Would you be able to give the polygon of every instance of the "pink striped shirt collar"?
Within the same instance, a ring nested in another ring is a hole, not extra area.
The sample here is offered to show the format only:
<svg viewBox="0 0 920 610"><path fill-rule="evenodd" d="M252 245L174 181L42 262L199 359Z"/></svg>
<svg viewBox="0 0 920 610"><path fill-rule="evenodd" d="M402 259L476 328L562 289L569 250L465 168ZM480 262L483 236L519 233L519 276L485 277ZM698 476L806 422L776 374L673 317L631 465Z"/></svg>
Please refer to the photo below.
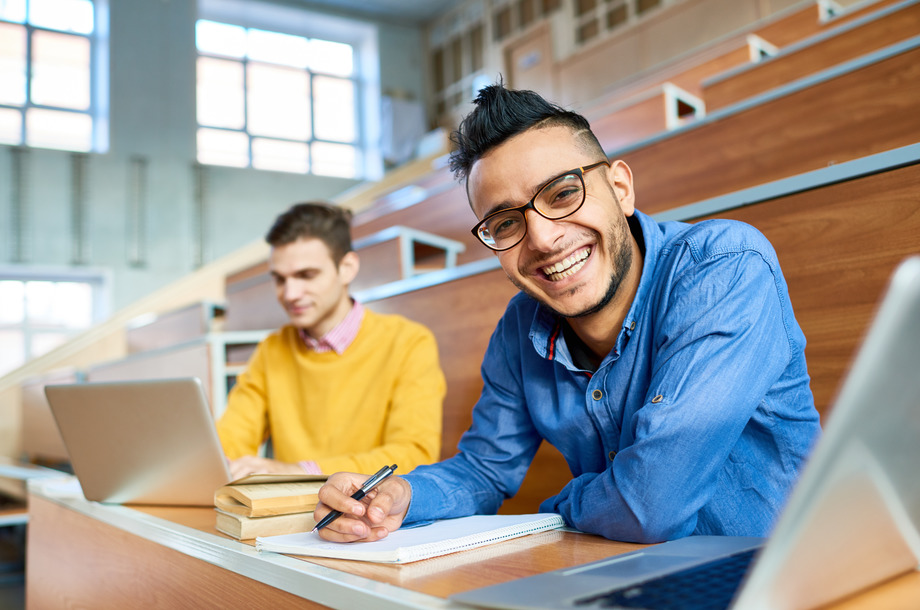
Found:
<svg viewBox="0 0 920 610"><path fill-rule="evenodd" d="M340 355L348 348L355 339L359 331L364 313L364 308L358 301L354 301L353 307L342 321L320 339L314 339L301 328L299 334L307 347L318 353L333 351Z"/></svg>

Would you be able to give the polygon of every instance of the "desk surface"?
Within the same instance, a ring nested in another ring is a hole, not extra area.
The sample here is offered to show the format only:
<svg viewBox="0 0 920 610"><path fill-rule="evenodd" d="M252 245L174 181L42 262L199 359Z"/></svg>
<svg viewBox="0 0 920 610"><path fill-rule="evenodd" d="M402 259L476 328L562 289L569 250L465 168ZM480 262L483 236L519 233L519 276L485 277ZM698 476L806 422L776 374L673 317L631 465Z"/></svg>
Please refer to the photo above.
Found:
<svg viewBox="0 0 920 610"><path fill-rule="evenodd" d="M614 542L592 535L552 531L402 566L340 560L304 558L257 552L251 544L232 539L214 530L214 509L202 508L105 506L54 491L54 485L31 486L29 538L27 556L27 600L29 608L60 607L64 603L100 607L117 607L126 602L136 607L148 595L149 606L227 607L228 601L239 608L249 601L260 606L270 602L273 607L461 608L444 599L453 593L578 564L641 548L641 545ZM920 571L884 584L833 607L848 610L860 608L916 608L920 599ZM113 587L112 573L131 586Z"/></svg>

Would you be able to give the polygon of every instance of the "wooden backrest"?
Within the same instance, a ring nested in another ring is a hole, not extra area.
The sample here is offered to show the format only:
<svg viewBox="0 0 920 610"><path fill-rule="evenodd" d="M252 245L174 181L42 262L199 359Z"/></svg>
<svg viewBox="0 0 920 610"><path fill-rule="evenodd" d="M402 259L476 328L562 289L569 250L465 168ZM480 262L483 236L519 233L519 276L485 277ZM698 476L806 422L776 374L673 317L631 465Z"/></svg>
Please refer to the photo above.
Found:
<svg viewBox="0 0 920 610"><path fill-rule="evenodd" d="M45 385L52 385L76 383L80 380L76 370L69 368L49 372L27 380L21 384L22 408L21 431L21 451L30 462L48 465L54 465L69 462L69 456L49 406L44 391Z"/></svg>
<svg viewBox="0 0 920 610"><path fill-rule="evenodd" d="M852 19L782 50L777 55L754 64L746 64L743 69L730 71L704 81L702 95L708 112L716 110L830 67L916 35L920 32L920 3L916 0L907 0L873 12L858 20Z"/></svg>
<svg viewBox="0 0 920 610"><path fill-rule="evenodd" d="M914 38L891 49L848 63L843 68L827 71L813 83L790 90L764 94L756 103L733 106L692 125L634 147L612 152L612 156L624 159L633 171L638 207L647 213L654 213L675 207L914 143L920 139L920 114L917 110L915 91L920 83L920 38Z"/></svg>
<svg viewBox="0 0 920 610"><path fill-rule="evenodd" d="M907 256L920 252L920 163L752 205L717 213L714 217L736 219L750 223L762 231L775 247L789 287L790 297L797 319L807 339L806 355L817 408L825 417L830 411L834 397L876 308L893 270Z"/></svg>

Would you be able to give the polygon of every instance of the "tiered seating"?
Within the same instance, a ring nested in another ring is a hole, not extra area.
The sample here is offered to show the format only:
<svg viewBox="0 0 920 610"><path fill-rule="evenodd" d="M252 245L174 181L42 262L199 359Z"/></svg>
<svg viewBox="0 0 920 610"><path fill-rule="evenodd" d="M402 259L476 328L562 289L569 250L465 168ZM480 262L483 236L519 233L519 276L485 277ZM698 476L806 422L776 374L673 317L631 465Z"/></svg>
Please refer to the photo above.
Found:
<svg viewBox="0 0 920 610"><path fill-rule="evenodd" d="M915 93L920 75L920 38L906 38L901 21L871 35L873 49L863 49L863 33L888 19L882 8L915 20L916 2L884 0L821 23L813 5L656 71L625 82L583 111L603 133L608 125L612 153L633 167L639 208L663 219L697 220L711 215L742 219L760 228L775 245L788 280L794 308L809 341L807 352L816 402L824 415L892 269L901 258L916 251L920 224L915 195L920 184L920 130ZM355 295L375 311L397 312L426 324L436 334L448 387L444 418L443 457L453 454L481 389L480 364L490 334L514 290L492 255L468 232L475 221L464 192L442 164L414 164L393 181L344 194L338 202L358 210L353 221L355 241L366 247ZM772 71L782 76L701 118L688 111L674 111L683 124L669 131L666 122L644 133L613 110L638 112L638 99L653 99L660 110L669 103L663 96L669 82L692 95L715 91L715 83ZM226 276L225 336L274 328L287 321L274 299L263 257ZM504 505L503 512L532 511L570 479L567 467L555 449L543 446L518 496ZM397 225L458 243L455 268L418 241L411 251L417 260L429 258L443 269L419 275L402 269L397 238L379 241L375 237ZM236 348L222 347L222 360L242 363L258 336L241 334ZM714 75L751 60L751 44L758 59L778 49L776 56L722 78ZM625 143L624 126L637 128L630 143ZM808 72L779 69L794 57L795 67Z"/></svg>
<svg viewBox="0 0 920 610"><path fill-rule="evenodd" d="M916 0L907 0L885 7L854 20L846 21L792 45L785 47L774 56L759 62L745 65L704 80L702 96L709 112L725 107L787 83L831 67L843 61L857 58L870 52L920 34L920 3Z"/></svg>
<svg viewBox="0 0 920 610"><path fill-rule="evenodd" d="M920 113L916 112L916 95L920 49L920 36L842 64L805 79L767 92L709 115L696 123L611 153L627 162L634 171L639 208L653 213L692 202L914 143L920 134Z"/></svg>

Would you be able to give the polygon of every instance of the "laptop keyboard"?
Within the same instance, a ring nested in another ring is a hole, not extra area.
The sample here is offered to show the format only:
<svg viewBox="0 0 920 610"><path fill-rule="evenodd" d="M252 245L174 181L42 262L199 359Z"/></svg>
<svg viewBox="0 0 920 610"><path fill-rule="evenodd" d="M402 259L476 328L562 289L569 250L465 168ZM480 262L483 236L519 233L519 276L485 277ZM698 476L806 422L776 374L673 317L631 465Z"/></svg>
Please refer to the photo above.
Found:
<svg viewBox="0 0 920 610"><path fill-rule="evenodd" d="M723 610L728 608L757 550L753 549L662 576L624 588L578 600L575 605L608 608L652 609L657 610Z"/></svg>

